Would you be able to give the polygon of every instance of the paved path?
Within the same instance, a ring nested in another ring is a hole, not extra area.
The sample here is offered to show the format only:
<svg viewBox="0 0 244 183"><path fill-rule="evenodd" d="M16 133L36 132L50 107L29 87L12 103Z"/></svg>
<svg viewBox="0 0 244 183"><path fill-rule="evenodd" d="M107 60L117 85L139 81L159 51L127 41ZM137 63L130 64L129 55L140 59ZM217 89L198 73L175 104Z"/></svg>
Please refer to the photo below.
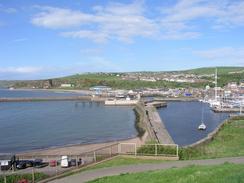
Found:
<svg viewBox="0 0 244 183"><path fill-rule="evenodd" d="M146 107L146 109L148 112L149 121L157 139L159 143L164 144L175 144L164 125L164 124L159 115L156 108L151 104L148 104Z"/></svg>
<svg viewBox="0 0 244 183"><path fill-rule="evenodd" d="M187 166L192 165L215 165L222 164L226 162L238 164L244 164L244 157L234 157L230 158L211 159L205 160L199 160L179 161L168 162L155 164L150 164L132 165L115 167L99 169L91 171L87 171L67 177L60 179L52 181L52 183L82 183L99 178L107 176L111 176L118 175L122 173L131 173L142 172L152 170L159 170L168 169L174 167L178 167L178 168Z"/></svg>

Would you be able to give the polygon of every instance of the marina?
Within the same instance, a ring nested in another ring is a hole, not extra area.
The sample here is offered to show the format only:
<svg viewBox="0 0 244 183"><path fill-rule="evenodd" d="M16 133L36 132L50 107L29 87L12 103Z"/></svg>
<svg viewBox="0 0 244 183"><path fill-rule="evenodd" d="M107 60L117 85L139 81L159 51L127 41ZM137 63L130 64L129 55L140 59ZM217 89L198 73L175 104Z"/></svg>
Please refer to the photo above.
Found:
<svg viewBox="0 0 244 183"><path fill-rule="evenodd" d="M204 104L200 102L196 102L192 101L193 102L168 102L166 108L162 108L158 109L159 115L164 123L165 127L175 143L181 146L189 145L194 143L206 137L210 133L215 130L216 127L229 117L229 113L216 113L212 111L208 104ZM202 117L201 118L202 108L202 104L204 107L204 124L207 126L206 130L198 130L198 128L201 123Z"/></svg>

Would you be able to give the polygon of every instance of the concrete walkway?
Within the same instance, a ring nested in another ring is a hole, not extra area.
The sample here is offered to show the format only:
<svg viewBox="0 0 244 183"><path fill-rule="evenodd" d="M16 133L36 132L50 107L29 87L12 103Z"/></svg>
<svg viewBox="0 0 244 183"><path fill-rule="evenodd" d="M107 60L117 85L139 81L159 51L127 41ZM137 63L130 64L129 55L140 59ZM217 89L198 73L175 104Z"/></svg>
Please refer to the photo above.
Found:
<svg viewBox="0 0 244 183"><path fill-rule="evenodd" d="M153 130L155 135L157 139L160 144L175 144L173 140L165 127L165 126L158 113L156 108L153 105L149 104L145 107L148 112L149 122L151 125L152 130Z"/></svg>
<svg viewBox="0 0 244 183"><path fill-rule="evenodd" d="M215 165L222 164L226 162L238 164L244 164L244 157L233 157L229 158L210 159L206 160L199 160L179 161L167 162L163 163L153 164L146 164L134 165L122 166L107 168L100 169L82 172L71 176L56 180L52 181L52 183L82 183L99 178L107 176L111 176L118 175L122 173L132 173L148 171L153 170L159 170L168 169L174 167L178 167L178 168L187 166L192 165Z"/></svg>

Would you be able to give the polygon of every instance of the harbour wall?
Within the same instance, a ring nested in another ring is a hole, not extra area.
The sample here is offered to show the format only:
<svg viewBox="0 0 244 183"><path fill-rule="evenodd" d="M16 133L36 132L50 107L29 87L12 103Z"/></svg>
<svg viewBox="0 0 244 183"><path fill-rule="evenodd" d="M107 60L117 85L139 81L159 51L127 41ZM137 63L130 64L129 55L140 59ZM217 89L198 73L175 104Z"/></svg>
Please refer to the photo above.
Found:
<svg viewBox="0 0 244 183"><path fill-rule="evenodd" d="M160 104L159 102L153 102L151 103L147 103L145 107L146 112L149 124L150 124L150 127L154 134L155 139L158 143L163 144L175 144L173 140L165 127L164 123L160 117L157 111L157 107L166 107L167 105L165 102Z"/></svg>
<svg viewBox="0 0 244 183"><path fill-rule="evenodd" d="M43 101L63 101L68 100L72 101L73 100L90 101L104 102L105 100L105 98L98 97L86 96L69 96L67 97L35 97L19 98L0 98L0 102L33 102L38 101L36 102Z"/></svg>

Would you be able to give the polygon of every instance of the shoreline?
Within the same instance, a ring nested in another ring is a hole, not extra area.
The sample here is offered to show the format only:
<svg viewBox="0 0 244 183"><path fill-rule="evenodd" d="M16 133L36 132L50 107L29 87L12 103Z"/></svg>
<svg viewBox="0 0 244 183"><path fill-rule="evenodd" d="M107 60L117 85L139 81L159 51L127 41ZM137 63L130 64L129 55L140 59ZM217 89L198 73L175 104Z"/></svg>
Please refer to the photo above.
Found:
<svg viewBox="0 0 244 183"><path fill-rule="evenodd" d="M188 145L182 146L184 148L191 148L205 144L211 142L222 128L223 128L224 125L230 123L234 120L239 118L243 118L244 120L244 116L232 116L234 117L230 117L224 120L211 132L204 138L199 140L198 141Z"/></svg>
<svg viewBox="0 0 244 183"><path fill-rule="evenodd" d="M43 149L39 149L23 152L16 153L17 156L54 156L71 155L69 156L75 155L79 155L85 153L91 152L104 147L114 145L120 143L136 143L138 147L139 146L144 145L148 134L145 131L145 134L140 138L141 137L136 137L114 141L105 142L99 143L83 144L67 145L62 146L58 147L52 147Z"/></svg>

